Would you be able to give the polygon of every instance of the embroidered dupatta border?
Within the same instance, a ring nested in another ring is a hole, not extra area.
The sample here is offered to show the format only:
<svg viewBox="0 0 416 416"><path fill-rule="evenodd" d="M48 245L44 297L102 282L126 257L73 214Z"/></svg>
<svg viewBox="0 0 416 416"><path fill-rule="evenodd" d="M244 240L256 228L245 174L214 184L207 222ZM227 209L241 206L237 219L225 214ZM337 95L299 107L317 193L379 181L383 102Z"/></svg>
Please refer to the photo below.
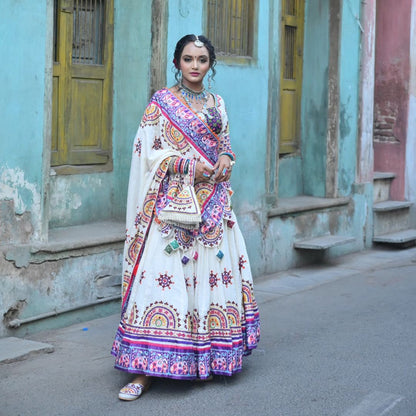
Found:
<svg viewBox="0 0 416 416"><path fill-rule="evenodd" d="M134 264L132 274L127 274L125 270L123 277L122 298L122 312L124 313L125 308L127 305L131 287L136 276L138 266L144 247L147 234L150 227L160 185L165 177L169 167L170 157L169 157L162 161L155 174L153 182L151 187L147 193L143 206L142 212L136 228L138 230L134 238L128 248L126 254L128 257L128 264Z"/></svg>
<svg viewBox="0 0 416 416"><path fill-rule="evenodd" d="M183 102L171 92L167 87L155 93L151 103L159 107L162 113L174 126L183 136L190 146L209 163L214 166L218 159L218 154L213 146L212 151L203 141L203 137L196 129L190 125L196 121L205 129L204 136L208 134L220 144L220 137L212 131L208 124L201 119L187 104ZM201 208L202 215L204 216L205 208L208 204L213 196L219 191L219 186L223 187L223 184L215 184L211 193L206 198ZM176 104L173 108L168 101L173 100ZM209 153L207 150L211 150Z"/></svg>
<svg viewBox="0 0 416 416"><path fill-rule="evenodd" d="M210 148L204 144L202 136L191 127L191 123L196 121L206 129L205 136L207 132L219 143L220 139L204 121L187 105L179 99L168 89L162 89L157 96L157 101L156 98L156 94L153 102L158 105L165 117L169 119L182 134L190 145L194 148L194 150L203 156L207 162L211 163L212 165L216 163L218 156L214 148L209 152ZM176 111L172 111L172 106L171 108L165 99L168 95L176 101L178 105L174 107L176 110L181 106L180 114ZM183 117L184 112L187 117Z"/></svg>

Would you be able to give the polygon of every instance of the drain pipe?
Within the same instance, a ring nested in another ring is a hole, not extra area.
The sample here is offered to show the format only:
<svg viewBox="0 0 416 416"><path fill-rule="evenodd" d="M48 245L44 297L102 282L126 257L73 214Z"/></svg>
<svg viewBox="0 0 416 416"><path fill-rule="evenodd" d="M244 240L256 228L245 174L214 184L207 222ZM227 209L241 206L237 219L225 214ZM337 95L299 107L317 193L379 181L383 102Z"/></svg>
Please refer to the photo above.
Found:
<svg viewBox="0 0 416 416"><path fill-rule="evenodd" d="M110 297L101 299L85 304L60 310L57 310L28 318L22 319L14 319L7 323L7 327L11 329L16 329L23 325L49 318L58 316L66 313L84 309L102 304L107 303L121 299L121 295L117 295Z"/></svg>

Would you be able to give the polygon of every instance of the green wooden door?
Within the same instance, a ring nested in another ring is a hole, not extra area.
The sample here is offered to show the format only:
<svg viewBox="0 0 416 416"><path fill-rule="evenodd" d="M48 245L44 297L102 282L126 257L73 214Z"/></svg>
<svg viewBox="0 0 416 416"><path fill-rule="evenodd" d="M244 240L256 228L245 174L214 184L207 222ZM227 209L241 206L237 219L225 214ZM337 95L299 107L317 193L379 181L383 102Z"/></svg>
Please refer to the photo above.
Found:
<svg viewBox="0 0 416 416"><path fill-rule="evenodd" d="M281 63L280 96L280 153L291 153L297 151L300 141L300 110L302 82L302 72L304 9L304 0L282 0L282 18Z"/></svg>
<svg viewBox="0 0 416 416"><path fill-rule="evenodd" d="M112 73L113 51L113 0L55 0L54 55L53 78L52 149L52 166L104 165L111 170ZM76 167L72 170L67 168L64 173L77 173Z"/></svg>

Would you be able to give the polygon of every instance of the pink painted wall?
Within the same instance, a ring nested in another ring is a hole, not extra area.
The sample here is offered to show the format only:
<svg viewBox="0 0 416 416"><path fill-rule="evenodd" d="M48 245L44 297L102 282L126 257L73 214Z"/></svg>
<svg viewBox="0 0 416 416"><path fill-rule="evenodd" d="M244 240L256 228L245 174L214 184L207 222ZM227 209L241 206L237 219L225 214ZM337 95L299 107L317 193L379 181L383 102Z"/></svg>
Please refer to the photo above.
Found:
<svg viewBox="0 0 416 416"><path fill-rule="evenodd" d="M396 178L393 182L390 197L396 200L404 200L406 147L409 95L410 65L410 36L411 6L412 0L378 0L377 4L376 27L375 79L374 106L374 171L391 172L396 173Z"/></svg>

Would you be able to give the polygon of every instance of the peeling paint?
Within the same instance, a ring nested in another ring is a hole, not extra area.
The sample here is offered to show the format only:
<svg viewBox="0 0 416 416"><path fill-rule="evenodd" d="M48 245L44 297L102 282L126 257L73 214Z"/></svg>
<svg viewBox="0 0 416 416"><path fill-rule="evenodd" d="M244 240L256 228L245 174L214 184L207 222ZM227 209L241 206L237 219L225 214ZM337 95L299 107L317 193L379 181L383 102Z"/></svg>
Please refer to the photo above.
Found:
<svg viewBox="0 0 416 416"><path fill-rule="evenodd" d="M31 212L32 225L35 238L39 238L40 228L41 195L36 185L26 180L24 171L18 168L9 168L6 166L1 168L0 173L0 200L13 200L15 214L19 216Z"/></svg>
<svg viewBox="0 0 416 416"><path fill-rule="evenodd" d="M111 187L111 177L107 172L87 175L66 175L52 176L50 179L50 226L53 228L57 226L69 226L108 218L110 210L102 210L102 207L107 207L111 206L111 195L108 191Z"/></svg>
<svg viewBox="0 0 416 416"><path fill-rule="evenodd" d="M0 199L12 199L14 203L16 214L22 214L27 211L40 211L41 201L41 197L40 193L37 189L36 185L29 182L25 179L25 172L22 170L17 168L13 169L6 167L1 168L0 181Z"/></svg>

